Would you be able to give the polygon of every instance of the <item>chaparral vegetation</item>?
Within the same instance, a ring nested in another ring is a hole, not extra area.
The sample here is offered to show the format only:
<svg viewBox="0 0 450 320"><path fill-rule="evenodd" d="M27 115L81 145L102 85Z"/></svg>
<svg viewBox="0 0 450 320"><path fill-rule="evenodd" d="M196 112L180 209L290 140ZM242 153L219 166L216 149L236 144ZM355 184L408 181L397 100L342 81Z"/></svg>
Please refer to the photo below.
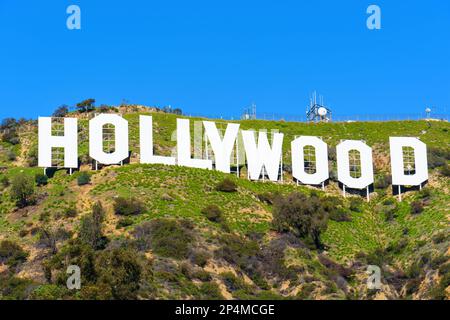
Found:
<svg viewBox="0 0 450 320"><path fill-rule="evenodd" d="M80 170L71 174L65 170L47 170L47 176L37 166L37 123L33 120L5 119L0 127L0 299L402 299L448 299L450 294L449 231L450 185L449 181L450 139L448 122L427 121L328 123L313 124L248 120L239 122L244 129L277 129L288 136L309 135L322 136L329 146L330 178L324 189L297 185L290 178L290 153L283 152L284 183L248 181L245 167L240 168L240 175L177 166L139 165L139 114L153 115L155 153L168 156L176 145L172 134L183 111L139 106L95 107L95 99L87 99L77 105L77 111L70 112L66 106L59 107L54 114L79 118L79 145ZM94 112L120 112L129 123L131 156L129 165L95 167L88 155L88 121ZM418 137L428 145L429 181L423 189L405 188L400 202L390 184L389 136ZM371 190L370 202L365 202L365 194L349 190L345 199L336 178L336 154L333 148L342 139L361 139L374 149L375 182ZM81 269L81 289L72 291L67 286L67 267L75 264ZM368 266L378 266L381 270L381 287L372 290L367 286ZM290 139L285 139L284 150L289 150Z"/></svg>

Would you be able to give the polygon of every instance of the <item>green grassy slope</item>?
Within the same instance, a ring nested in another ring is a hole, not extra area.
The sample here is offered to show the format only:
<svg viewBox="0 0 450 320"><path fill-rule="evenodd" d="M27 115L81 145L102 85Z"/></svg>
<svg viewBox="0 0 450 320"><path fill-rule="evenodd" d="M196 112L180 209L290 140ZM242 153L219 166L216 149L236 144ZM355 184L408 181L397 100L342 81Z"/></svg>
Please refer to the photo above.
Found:
<svg viewBox="0 0 450 320"><path fill-rule="evenodd" d="M8 188L4 188L0 197L0 239L13 239L27 248L34 248L38 236L31 231L41 225L62 226L76 234L79 230L79 219L90 212L92 205L100 200L108 212L105 230L107 236L114 240L129 239L134 228L143 222L158 218L186 218L194 222L202 237L213 247L219 245L216 238L223 233L221 226L208 220L200 211L208 205L215 204L222 210L230 232L244 236L254 233L262 234L262 243L268 243L276 236L271 228L272 206L260 200L259 196L264 193L279 193L283 195L296 191L308 194L313 192L325 197L330 195L340 197L336 183L332 181L325 191L289 183L253 182L215 171L208 171L174 166L152 165L133 164L121 167L113 166L92 173L91 185L78 186L76 180L79 173L70 176L64 171L59 171L49 181L48 185L38 188L39 199L37 205L24 209L18 209L9 194ZM365 253L369 255L379 249L398 248L391 264L400 268L407 268L425 252L440 256L446 250L432 245L434 237L448 233L448 223L450 198L448 177L444 177L436 170L432 170L428 194L413 192L406 194L403 202L399 203L391 196L389 189L376 190L370 202L359 201L360 210L349 210L353 196L342 200L342 205L351 217L351 221L343 222L330 221L323 237L329 258L343 264L349 264L358 254ZM329 145L334 146L342 139L363 139L386 157L389 136L417 136L431 147L449 148L450 144L449 124L442 122L411 122L306 124L265 121L240 121L242 129L275 129L286 134L284 149L285 161L289 163L289 144L295 135L314 135L323 137ZM176 115L153 113L155 146L160 155L170 155L170 150L176 143L170 138L176 127ZM121 228L115 227L120 218L114 214L112 206L114 198L119 196L127 198L135 197L145 203L145 210L142 214L131 217L128 226ZM294 265L305 265L316 273L320 270L316 252L307 258L296 249L286 251L286 261ZM21 161L11 162L4 155L1 159L4 168L1 174L10 178L20 173L25 173L33 176L42 169L25 167ZM125 118L130 122L130 143L132 152L138 153L138 114L125 114ZM227 176L238 184L238 192L226 193L215 190L215 186ZM411 202L426 196L425 211L416 215L411 214ZM21 143L32 149L36 142L33 130L22 133ZM67 208L76 208L79 213L77 217L64 217ZM87 140L80 140L80 156L87 155ZM21 145L11 146L3 143L3 150L15 149L20 155ZM385 211L392 206L395 213L393 219L386 219ZM376 172L389 172L388 163L381 163ZM79 120L82 128L80 135L85 138L87 120ZM182 293L177 293L175 297L185 297ZM164 297L174 297L170 293Z"/></svg>

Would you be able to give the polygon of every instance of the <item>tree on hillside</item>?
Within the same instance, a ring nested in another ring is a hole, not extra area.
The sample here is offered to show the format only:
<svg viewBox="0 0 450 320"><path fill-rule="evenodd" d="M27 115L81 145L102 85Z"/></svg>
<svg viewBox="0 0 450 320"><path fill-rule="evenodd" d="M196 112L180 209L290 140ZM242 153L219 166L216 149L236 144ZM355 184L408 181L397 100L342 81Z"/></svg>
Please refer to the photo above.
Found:
<svg viewBox="0 0 450 320"><path fill-rule="evenodd" d="M327 211L320 198L316 195L307 196L301 193L295 193L295 192L285 197L278 197L275 201L273 211L273 225L276 230L280 232L289 232L302 238L308 238L312 239L317 249L323 249L323 245L321 241L321 233L327 229L328 215Z"/></svg>
<svg viewBox="0 0 450 320"><path fill-rule="evenodd" d="M95 108L95 99L89 98L91 99L87 99L76 104L76 107L80 113L89 112L94 110Z"/></svg>
<svg viewBox="0 0 450 320"><path fill-rule="evenodd" d="M19 139L18 135L17 130L19 126L19 122L16 119L12 118L7 118L2 121L2 122L0 126L0 132L2 137L2 141L10 143L14 145L18 144L19 143Z"/></svg>
<svg viewBox="0 0 450 320"><path fill-rule="evenodd" d="M55 117L60 117L60 118L64 117L68 114L69 110L69 107L66 105L61 105L61 106L57 108L54 112L52 116Z"/></svg>
<svg viewBox="0 0 450 320"><path fill-rule="evenodd" d="M137 252L130 248L112 248L114 249L105 250L100 252L96 261L96 269L98 276L96 286L107 289L105 291L111 294L112 298L120 300L137 299L141 281L145 272L140 262L140 258Z"/></svg>
<svg viewBox="0 0 450 320"><path fill-rule="evenodd" d="M179 115L182 115L183 114L182 109L178 108L173 109L170 105L168 106L166 106L161 109L163 111L161 112L167 113Z"/></svg>
<svg viewBox="0 0 450 320"><path fill-rule="evenodd" d="M102 249L104 246L106 238L103 235L103 228L102 224L104 220L105 214L104 209L100 202L94 204L92 209L92 213L86 216L81 219L81 223L79 237L83 242L90 245L95 249Z"/></svg>
<svg viewBox="0 0 450 320"><path fill-rule="evenodd" d="M184 114L183 113L181 109L180 108L177 108L173 109L173 114L180 115Z"/></svg>
<svg viewBox="0 0 450 320"><path fill-rule="evenodd" d="M35 199L35 183L33 178L23 173L13 176L11 183L11 197L16 200L17 205L22 208L34 203Z"/></svg>

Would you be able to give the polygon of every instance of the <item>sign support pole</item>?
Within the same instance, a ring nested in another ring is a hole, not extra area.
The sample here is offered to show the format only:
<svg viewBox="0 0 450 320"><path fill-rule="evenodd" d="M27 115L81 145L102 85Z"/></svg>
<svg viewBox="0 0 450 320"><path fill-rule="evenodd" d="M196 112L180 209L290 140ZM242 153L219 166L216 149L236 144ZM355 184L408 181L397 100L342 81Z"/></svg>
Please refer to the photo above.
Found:
<svg viewBox="0 0 450 320"><path fill-rule="evenodd" d="M239 147L238 139L236 139L236 170L238 179L240 177L239 170L239 150L238 145Z"/></svg>
<svg viewBox="0 0 450 320"><path fill-rule="evenodd" d="M281 182L283 182L283 158L281 155L280 166L280 170L281 172L280 171Z"/></svg>

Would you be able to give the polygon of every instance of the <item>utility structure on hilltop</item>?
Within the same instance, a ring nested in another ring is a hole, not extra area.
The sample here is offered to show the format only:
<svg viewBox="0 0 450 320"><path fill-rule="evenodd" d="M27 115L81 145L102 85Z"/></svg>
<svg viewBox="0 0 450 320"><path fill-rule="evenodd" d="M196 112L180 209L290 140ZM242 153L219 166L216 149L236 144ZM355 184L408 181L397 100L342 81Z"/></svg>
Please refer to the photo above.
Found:
<svg viewBox="0 0 450 320"><path fill-rule="evenodd" d="M251 106L244 108L241 118L243 120L256 120L256 104L254 103L252 103Z"/></svg>
<svg viewBox="0 0 450 320"><path fill-rule="evenodd" d="M323 98L322 96L319 96L319 104L317 101L317 94L315 91L313 95L310 99L310 103L309 107L307 107L306 113L307 121L310 122L331 122L332 120L332 113L331 109L330 109L324 105Z"/></svg>
<svg viewBox="0 0 450 320"><path fill-rule="evenodd" d="M432 109L429 107L428 106L425 110L426 115L426 119L431 119L431 115Z"/></svg>

